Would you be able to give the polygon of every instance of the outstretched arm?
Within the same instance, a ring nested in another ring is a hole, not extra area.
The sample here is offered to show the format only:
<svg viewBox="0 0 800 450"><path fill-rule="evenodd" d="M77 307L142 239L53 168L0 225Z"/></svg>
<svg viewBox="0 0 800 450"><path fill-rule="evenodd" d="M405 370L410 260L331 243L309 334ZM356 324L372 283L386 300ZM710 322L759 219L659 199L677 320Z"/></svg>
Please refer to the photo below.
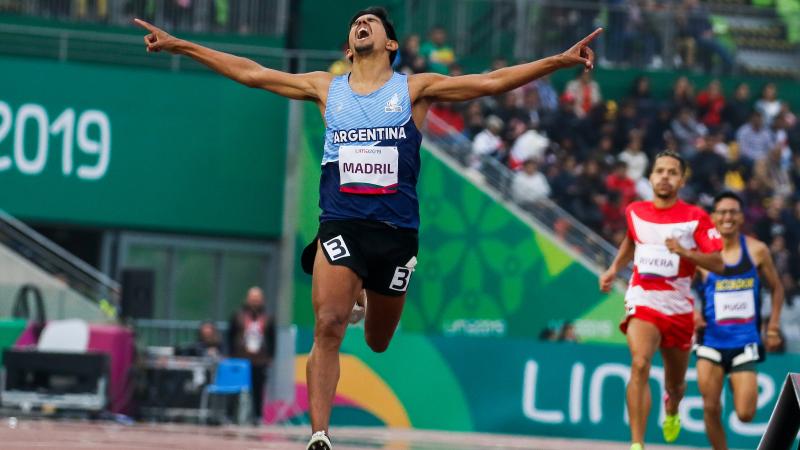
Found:
<svg viewBox="0 0 800 450"><path fill-rule="evenodd" d="M603 31L599 28L563 53L524 64L512 66L487 73L452 77L437 74L425 73L411 76L409 82L416 95L412 92L413 101L426 100L430 102L449 101L463 101L489 95L496 95L516 88L536 79L549 74L557 70L583 64L588 71L593 68L594 54L589 45L595 37Z"/></svg>
<svg viewBox="0 0 800 450"><path fill-rule="evenodd" d="M614 260L608 269L600 277L600 290L603 292L609 292L617 275L620 270L628 265L634 256L635 244L631 238L627 234L620 246L618 252Z"/></svg>
<svg viewBox="0 0 800 450"><path fill-rule="evenodd" d="M266 68L249 59L214 50L188 41L176 38L159 28L140 19L134 19L135 23L150 32L144 39L148 52L155 52L164 51L175 54L185 55L207 66L218 73L249 87L264 89L285 97L301 100L312 100L324 103L331 75L325 72L314 72L303 74L292 74Z"/></svg>

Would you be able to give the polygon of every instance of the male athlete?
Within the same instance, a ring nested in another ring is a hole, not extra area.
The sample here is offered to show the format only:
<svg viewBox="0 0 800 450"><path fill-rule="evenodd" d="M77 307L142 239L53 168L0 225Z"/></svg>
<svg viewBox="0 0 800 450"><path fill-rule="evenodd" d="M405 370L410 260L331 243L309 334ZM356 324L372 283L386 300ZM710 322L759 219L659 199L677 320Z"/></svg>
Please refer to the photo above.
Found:
<svg viewBox="0 0 800 450"><path fill-rule="evenodd" d="M588 44L602 31L596 30L562 54L484 74L450 77L431 73L406 75L393 72L391 65L400 45L384 8L369 8L355 13L349 24L347 56L352 62L352 72L336 77L326 72L291 74L265 68L250 60L216 51L172 36L160 29L138 19L136 23L150 32L144 39L148 52L166 51L191 57L221 74L247 86L264 89L289 98L316 102L324 118L326 129L320 188L321 217L312 269L312 302L315 315L314 344L307 364L307 376L312 436L306 449L327 450L332 447L328 434L330 413L339 377L339 350L352 309L363 288L367 296L365 339L372 350L383 353L387 348L400 318L410 278L416 264L419 218L416 186L420 168L420 129L431 104L435 102L462 101L505 92L560 69L580 65L592 70L594 55Z"/></svg>
<svg viewBox="0 0 800 450"><path fill-rule="evenodd" d="M651 403L651 394L648 382L652 358L656 350L660 348L664 366L664 376L666 421L662 424L664 439L668 442L675 442L680 430L678 407L685 390L685 379L694 327L693 315L694 303L690 290L693 277L697 266L716 272L722 272L724 264L720 253L722 242L707 213L678 199L678 193L685 183L686 163L678 153L666 151L656 155L649 178L654 194L654 200L634 202L627 207L626 214L628 232L611 266L600 278L600 289L606 293L610 290L619 270L633 260L634 269L625 298L626 316L619 328L626 334L631 356L631 373L626 395L631 433L631 450L643 450L644 436Z"/></svg>
<svg viewBox="0 0 800 450"><path fill-rule="evenodd" d="M696 350L698 386L703 397L706 434L714 450L727 450L726 438L721 421L721 395L726 375L729 376L737 417L744 422L750 422L755 414L758 394L756 363L765 359L760 332L760 301L761 279L765 280L771 288L772 311L766 333L766 349L774 352L780 345L780 314L784 299L784 291L767 245L740 232L743 221L742 200L734 193L726 192L715 197L712 218L723 239L722 257L726 267L722 275L700 270L704 282L702 310L696 310L697 346Z"/></svg>

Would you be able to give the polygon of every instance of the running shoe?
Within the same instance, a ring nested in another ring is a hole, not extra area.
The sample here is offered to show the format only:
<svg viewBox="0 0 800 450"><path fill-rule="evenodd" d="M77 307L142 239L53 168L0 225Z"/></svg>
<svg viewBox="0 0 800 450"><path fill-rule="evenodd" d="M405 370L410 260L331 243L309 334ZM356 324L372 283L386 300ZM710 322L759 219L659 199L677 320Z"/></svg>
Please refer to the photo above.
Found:
<svg viewBox="0 0 800 450"><path fill-rule="evenodd" d="M320 431L313 433L307 446L306 450L332 450L332 445L330 440L325 431Z"/></svg>
<svg viewBox="0 0 800 450"><path fill-rule="evenodd" d="M630 450L644 450L644 448L643 444L639 443L633 443L630 448Z"/></svg>
<svg viewBox="0 0 800 450"><path fill-rule="evenodd" d="M664 439L666 443L671 443L676 441L680 433L681 429L681 424L678 412L677 414L671 415L667 414L664 422L662 426L662 430ZM665 407L669 399L669 397L666 393L664 397Z"/></svg>

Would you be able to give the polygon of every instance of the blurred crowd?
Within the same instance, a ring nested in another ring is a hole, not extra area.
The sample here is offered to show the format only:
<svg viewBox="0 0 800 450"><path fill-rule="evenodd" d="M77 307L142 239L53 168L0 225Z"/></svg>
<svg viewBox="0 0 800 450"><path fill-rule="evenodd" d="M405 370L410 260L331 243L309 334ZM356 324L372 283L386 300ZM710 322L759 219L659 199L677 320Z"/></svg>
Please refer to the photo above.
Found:
<svg viewBox="0 0 800 450"><path fill-rule="evenodd" d="M172 29L201 32L269 33L276 19L278 13L274 2L258 0L0 0L0 12L7 12L32 15L50 19L87 21L129 26L132 16L158 22L162 26Z"/></svg>
<svg viewBox="0 0 800 450"><path fill-rule="evenodd" d="M685 75L675 78L669 96L654 96L648 76L637 77L624 98L607 99L590 72L580 69L561 91L546 77L508 93L469 102L433 105L430 113L440 120L429 123L427 132L440 138L468 138L471 149L468 164L474 171L488 176L487 169L501 164L514 173L507 188L516 203L532 209L545 198L551 200L616 246L626 235L625 208L631 201L653 198L647 176L654 154L667 149L681 153L690 164L689 179L680 196L686 200L709 208L714 195L726 189L739 193L746 201L745 231L769 244L787 291L787 303L800 296L797 280L800 275L800 195L795 191L800 184L800 125L790 105L781 99L775 83L753 86L743 82L727 92L717 78L697 87ZM442 28L434 28L425 42L413 34L404 40L395 69L408 73L434 71L457 76L463 72ZM486 70L496 70L509 64L504 58L496 58Z"/></svg>
<svg viewBox="0 0 800 450"><path fill-rule="evenodd" d="M715 32L714 18L706 5L697 0L608 0L603 11L590 3L559 5L556 1L543 8L541 25L558 31L543 35L544 54L550 54L567 48L600 25L605 27L604 45L599 53L601 66L630 66L656 69L664 67L672 68L702 69L707 72L730 73L734 68L733 46Z"/></svg>

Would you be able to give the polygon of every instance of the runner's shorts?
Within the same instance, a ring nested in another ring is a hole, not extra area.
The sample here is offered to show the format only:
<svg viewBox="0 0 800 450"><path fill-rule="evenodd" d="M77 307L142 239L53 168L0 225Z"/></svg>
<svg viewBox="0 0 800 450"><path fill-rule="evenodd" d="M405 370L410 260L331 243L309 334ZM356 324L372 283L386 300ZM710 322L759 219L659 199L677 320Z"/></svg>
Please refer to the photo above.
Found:
<svg viewBox="0 0 800 450"><path fill-rule="evenodd" d="M661 336L660 348L675 348L687 351L691 349L692 339L694 331L694 320L693 313L669 315L660 312L652 308L644 306L637 305L627 309L627 315L620 324L620 328L623 333L626 333L629 321L634 318L651 323L659 329Z"/></svg>
<svg viewBox="0 0 800 450"><path fill-rule="evenodd" d="M703 345L699 345L695 350L695 354L698 359L704 359L721 366L724 370L726 374L733 372L748 371L756 371L756 363L763 361L765 357L764 347L758 343L752 343L743 347L722 349Z"/></svg>
<svg viewBox="0 0 800 450"><path fill-rule="evenodd" d="M306 247L301 258L302 269L308 274L312 273L318 247L317 241L329 264L348 267L362 279L364 288L384 295L401 296L406 292L417 261L418 245L418 230L397 227L381 222L361 220L339 220L322 222L315 240Z"/></svg>

